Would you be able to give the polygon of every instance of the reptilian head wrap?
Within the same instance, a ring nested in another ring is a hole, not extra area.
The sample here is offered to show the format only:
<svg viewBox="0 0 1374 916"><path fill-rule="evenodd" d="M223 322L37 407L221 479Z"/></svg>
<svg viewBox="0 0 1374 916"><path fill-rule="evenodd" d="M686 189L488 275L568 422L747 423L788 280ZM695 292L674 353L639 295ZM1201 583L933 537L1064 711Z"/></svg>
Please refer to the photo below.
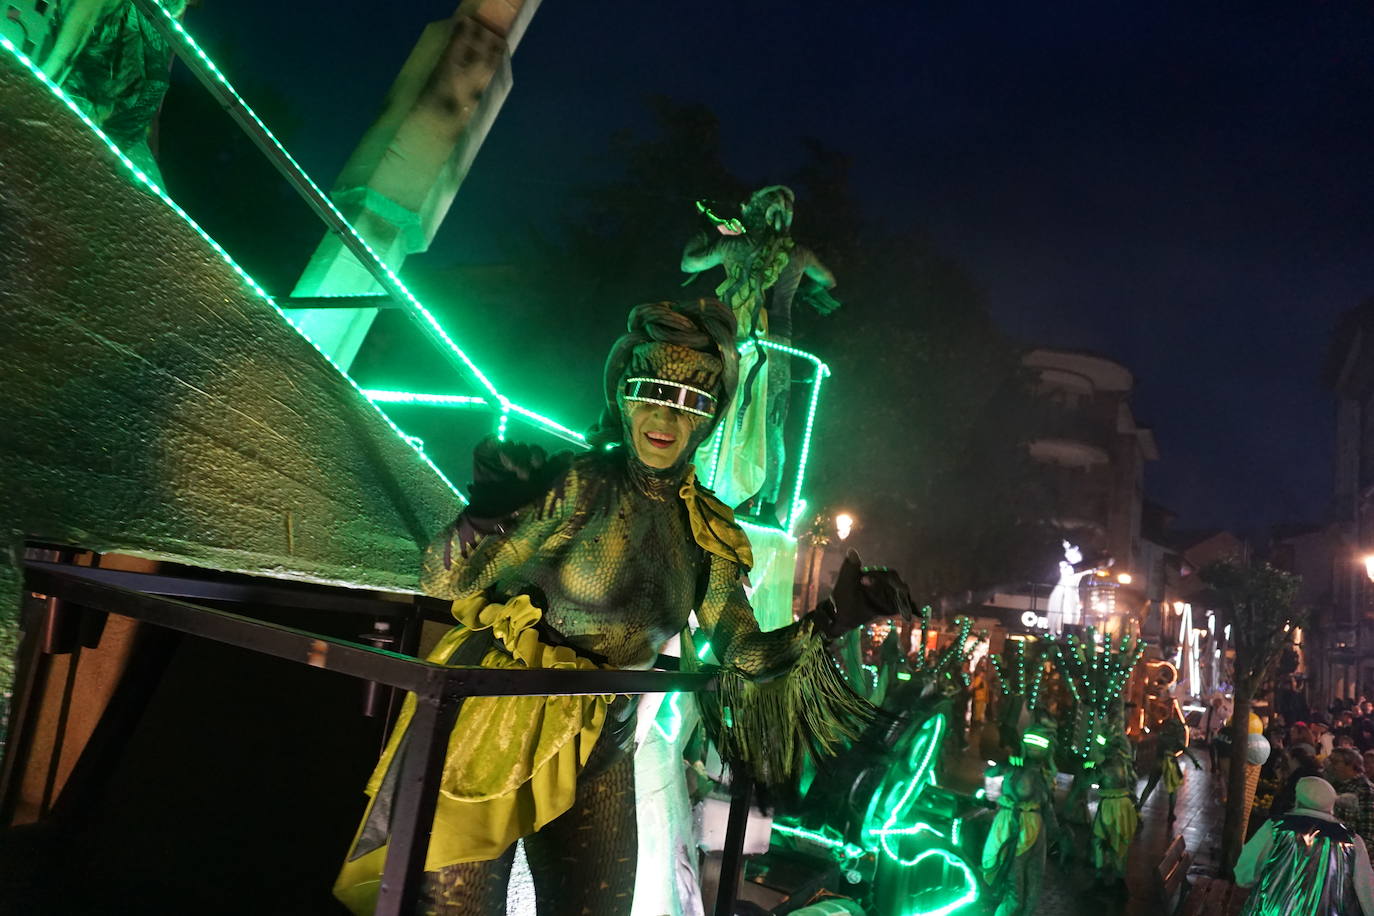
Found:
<svg viewBox="0 0 1374 916"><path fill-rule="evenodd" d="M630 312L627 331L612 347L605 366L603 416L587 437L594 448L616 445L626 447L627 461L633 470L650 476L680 478L697 447L708 437L733 397L738 378L738 354L734 341L736 326L732 311L715 299L704 299L681 303L663 302L639 305ZM701 419L672 469L656 469L645 466L632 446L628 405L637 397L655 403L671 402ZM675 384L688 394L703 393L701 400L682 403L672 396L657 398L652 390L633 391L627 402L627 383L642 379L651 388L653 379Z"/></svg>
<svg viewBox="0 0 1374 916"><path fill-rule="evenodd" d="M750 231L760 231L766 228L777 234L786 234L790 229L793 219L795 195L791 189L782 185L773 185L755 191L742 207L742 215L743 221Z"/></svg>

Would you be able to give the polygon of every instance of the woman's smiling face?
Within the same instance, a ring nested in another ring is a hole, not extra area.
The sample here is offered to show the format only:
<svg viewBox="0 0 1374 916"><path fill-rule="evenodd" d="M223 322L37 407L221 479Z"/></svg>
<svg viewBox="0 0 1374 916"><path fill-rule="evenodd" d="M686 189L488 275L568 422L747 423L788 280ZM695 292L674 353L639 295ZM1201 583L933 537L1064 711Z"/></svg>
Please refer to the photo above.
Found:
<svg viewBox="0 0 1374 916"><path fill-rule="evenodd" d="M690 444L695 446L693 434L699 426L706 422L706 418L669 406L639 401L627 401L624 406L628 414L635 453L644 465L657 469L667 469L676 465Z"/></svg>

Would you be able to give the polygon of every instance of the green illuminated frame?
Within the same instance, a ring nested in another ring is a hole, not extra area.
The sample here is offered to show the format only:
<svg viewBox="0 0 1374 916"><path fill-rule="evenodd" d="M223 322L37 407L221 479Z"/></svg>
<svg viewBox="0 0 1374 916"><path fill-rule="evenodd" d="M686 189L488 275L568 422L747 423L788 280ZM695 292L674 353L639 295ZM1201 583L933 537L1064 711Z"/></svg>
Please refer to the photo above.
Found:
<svg viewBox="0 0 1374 916"><path fill-rule="evenodd" d="M928 824L920 823L901 827L897 826L898 820L905 816L926 786L934 784L933 766L947 727L944 714L936 714L922 723L912 741L906 761L911 777L898 783L888 792L875 793L865 818L864 837L877 837L879 846L893 861L903 865L915 864L902 859L888 843L888 837L926 831L945 836ZM877 821L875 814L880 802L887 805L887 815L881 827L870 826Z"/></svg>
<svg viewBox="0 0 1374 916"><path fill-rule="evenodd" d="M416 318L431 340L448 351L486 391L488 396L415 394L400 392L363 392L350 375L290 317L284 308L216 241L148 175L138 168L71 98L10 41L0 37L0 44L89 128L105 144L129 173L186 222L261 299L266 302L360 392L388 424L463 503L467 500L424 451L417 438L406 435L378 404L395 403L494 408L498 411L497 436L504 439L512 414L572 443L585 445L585 436L547 416L509 400L445 330L431 311L420 301L362 237L241 96L181 23L155 0L133 0L144 10L163 22L177 47L190 53L200 65L191 67L199 79L217 96L254 142L279 164L296 185L310 190L302 195L370 269L390 295ZM812 363L811 391L789 513L781 529L791 538L807 506L802 494L821 385L831 369L814 354L789 346L762 339L762 347ZM766 531L776 529L741 521L742 526ZM711 460L712 473L719 460L719 440Z"/></svg>
<svg viewBox="0 0 1374 916"><path fill-rule="evenodd" d="M822 382L832 374L828 365L813 354L797 348L771 341L761 339L756 342L764 348L802 359L812 364L811 390L792 496L787 516L782 525L782 531L794 539L797 524L801 521L808 503L801 495L805 480L814 425ZM706 486L713 487L719 470L723 436L718 428L704 447L711 450L705 461L699 463L703 469L702 478ZM741 351L753 346L755 342L751 340L740 345ZM768 526L752 525L741 522L746 527L774 530Z"/></svg>
<svg viewBox="0 0 1374 916"><path fill-rule="evenodd" d="M979 897L979 885L978 880L971 867L958 855L942 848L931 848L917 855L910 864L913 868L923 861L932 857L940 858L946 866L951 867L959 873L962 879L961 895L952 900L929 909L907 911L905 916L949 916L974 903Z"/></svg>
<svg viewBox="0 0 1374 916"><path fill-rule="evenodd" d="M764 348L777 351L810 362L813 366L811 390L794 487L793 496L784 528L790 534L795 533L795 527L804 512L806 502L801 495L808 461L813 430L822 383L831 373L828 365L811 353L789 346L766 340L759 340Z"/></svg>

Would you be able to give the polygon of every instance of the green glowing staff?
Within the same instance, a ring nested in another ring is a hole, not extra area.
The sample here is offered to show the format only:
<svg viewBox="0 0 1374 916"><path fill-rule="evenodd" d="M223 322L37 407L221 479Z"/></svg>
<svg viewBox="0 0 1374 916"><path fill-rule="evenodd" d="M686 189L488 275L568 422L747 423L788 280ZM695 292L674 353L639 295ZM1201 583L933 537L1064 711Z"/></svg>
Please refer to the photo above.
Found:
<svg viewBox="0 0 1374 916"><path fill-rule="evenodd" d="M724 230L724 234L739 236L746 234L746 228L738 218L723 219L717 215L706 205L705 201L699 200L695 204L698 211L703 215L714 225Z"/></svg>

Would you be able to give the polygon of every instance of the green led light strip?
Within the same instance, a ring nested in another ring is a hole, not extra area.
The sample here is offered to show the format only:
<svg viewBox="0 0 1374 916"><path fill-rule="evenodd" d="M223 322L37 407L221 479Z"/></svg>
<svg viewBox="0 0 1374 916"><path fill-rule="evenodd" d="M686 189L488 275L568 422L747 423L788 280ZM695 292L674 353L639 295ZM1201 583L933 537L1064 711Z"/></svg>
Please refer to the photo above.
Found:
<svg viewBox="0 0 1374 916"><path fill-rule="evenodd" d="M923 723L913 739L907 760L912 776L889 792L876 794L865 818L865 823L873 823L872 815L881 794L890 799L901 791L900 799L890 806L886 820L881 827L865 829L865 835L878 837L881 849L895 862L902 865L914 864L903 859L888 843L888 837L916 831L923 827L944 837L927 824L906 828L896 828L896 822L916 800L927 784L934 784L932 769L934 761L943 739L947 724L943 714L936 714Z"/></svg>
<svg viewBox="0 0 1374 916"><path fill-rule="evenodd" d="M703 481L703 485L709 488L713 488L719 471L719 464L724 435L723 424L718 424L711 437L702 447L710 447L710 455L702 465L706 472Z"/></svg>
<svg viewBox="0 0 1374 916"><path fill-rule="evenodd" d="M97 124L93 122L70 97L10 41L0 35L0 46L6 50L87 126L106 146L133 177L146 187L198 234L247 285L252 291L268 304L345 378L371 408L377 412L398 437L405 441L461 502L466 503L466 498L411 437L407 436L386 414L366 397L356 382L335 363L333 359L295 325L276 302L228 253L220 244L216 241L149 176L136 166Z"/></svg>
<svg viewBox="0 0 1374 916"><path fill-rule="evenodd" d="M811 440L822 382L829 374L829 368L817 359L811 384L812 388L795 483L792 504L785 527L790 531L794 530L794 525L800 515L800 511L805 504L801 494L806 469L809 459Z"/></svg>
<svg viewBox="0 0 1374 916"><path fill-rule="evenodd" d="M361 389L364 396L374 403L384 403L407 404L461 408L485 408L489 405L486 399L479 396L432 394L372 389Z"/></svg>
<svg viewBox="0 0 1374 916"><path fill-rule="evenodd" d="M810 841L827 848L839 854L841 858L847 860L861 857L865 854L865 850L858 846L847 842L837 835L833 836L827 833L814 831L780 822L774 821L772 830L783 835L796 837ZM823 828L824 831L832 828Z"/></svg>
<svg viewBox="0 0 1374 916"><path fill-rule="evenodd" d="M799 349L767 340L759 340L763 347L811 362L814 368L811 384L812 388L796 474L793 497L787 518L783 526L786 531L792 534L806 504L801 495L807 466L815 418L822 381L831 374L829 367L815 355Z"/></svg>
<svg viewBox="0 0 1374 916"><path fill-rule="evenodd" d="M775 534L782 534L788 543L795 543L796 539L791 533L780 528L757 524L742 518L738 518L734 519L739 526L747 531L752 530L762 533Z"/></svg>
<svg viewBox="0 0 1374 916"><path fill-rule="evenodd" d="M372 264L371 273L400 298L402 302L461 362L498 402L506 401L491 381L446 332L434 316L409 290L395 273L362 237L233 87L225 76L177 19L156 0L133 0L146 13L153 12L153 25L163 23L174 47L190 51L203 67L187 60L190 69L213 94L228 100L227 110L238 122L250 121L257 130L245 129L249 136L270 159L275 151L286 165L287 177L308 187L312 193L307 202L324 217L326 213L334 219L325 221L333 224L355 255Z"/></svg>
<svg viewBox="0 0 1374 916"><path fill-rule="evenodd" d="M447 407L491 407L489 400L479 396L435 394L371 389L365 389L364 394L371 400L378 403L393 403ZM509 421L509 414L514 413L534 420L538 425L562 438L579 445L586 446L585 436L546 417L512 402L506 402L499 423L498 437L504 441L504 433Z"/></svg>
<svg viewBox="0 0 1374 916"><path fill-rule="evenodd" d="M510 410L524 417L528 418L565 439L585 446L587 441L585 435L560 424L545 416L521 406L513 402L509 402L508 406Z"/></svg>

